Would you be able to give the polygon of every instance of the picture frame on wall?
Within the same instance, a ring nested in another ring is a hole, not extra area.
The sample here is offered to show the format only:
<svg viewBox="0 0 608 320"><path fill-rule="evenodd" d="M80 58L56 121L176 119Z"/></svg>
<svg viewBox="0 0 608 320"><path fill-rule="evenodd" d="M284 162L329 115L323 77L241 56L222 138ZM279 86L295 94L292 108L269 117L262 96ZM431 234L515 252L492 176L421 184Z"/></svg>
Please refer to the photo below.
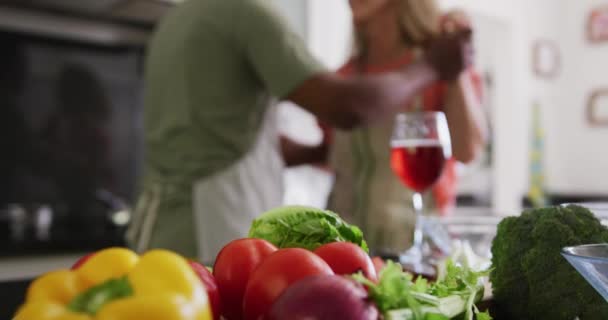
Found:
<svg viewBox="0 0 608 320"><path fill-rule="evenodd" d="M608 127L608 87L597 89L592 91L589 95L587 99L587 120L589 125L593 127Z"/></svg>
<svg viewBox="0 0 608 320"><path fill-rule="evenodd" d="M588 18L587 29L587 38L589 42L593 43L597 43L608 42L608 5L604 5L596 8L591 11Z"/></svg>
<svg viewBox="0 0 608 320"><path fill-rule="evenodd" d="M534 74L538 77L542 78L551 79L557 77L559 74L561 66L561 56L559 48L556 42L548 39L540 39L533 42L532 55L532 66Z"/></svg>

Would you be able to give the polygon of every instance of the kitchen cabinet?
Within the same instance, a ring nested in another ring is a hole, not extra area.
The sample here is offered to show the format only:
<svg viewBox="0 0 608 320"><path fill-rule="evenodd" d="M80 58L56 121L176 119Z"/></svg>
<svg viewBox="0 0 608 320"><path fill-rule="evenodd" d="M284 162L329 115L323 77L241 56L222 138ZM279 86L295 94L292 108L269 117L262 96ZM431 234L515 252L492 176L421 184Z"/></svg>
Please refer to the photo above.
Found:
<svg viewBox="0 0 608 320"><path fill-rule="evenodd" d="M0 282L0 300L2 303L0 309L0 319L11 319L17 309L22 302L24 298L28 285L29 287L30 280L13 280L15 281Z"/></svg>

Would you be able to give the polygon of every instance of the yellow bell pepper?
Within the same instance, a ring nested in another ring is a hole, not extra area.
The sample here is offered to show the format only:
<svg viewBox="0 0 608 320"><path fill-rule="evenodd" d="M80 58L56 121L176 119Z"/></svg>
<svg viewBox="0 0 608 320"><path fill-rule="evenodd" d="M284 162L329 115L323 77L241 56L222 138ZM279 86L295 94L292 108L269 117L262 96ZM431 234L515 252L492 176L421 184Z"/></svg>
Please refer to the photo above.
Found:
<svg viewBox="0 0 608 320"><path fill-rule="evenodd" d="M210 306L204 286L186 260L177 254L163 250L153 250L140 257L130 250L121 248L111 248L96 253L76 270L61 270L46 274L35 280L28 289L25 303L16 314L14 320L200 320L212 320Z"/></svg>

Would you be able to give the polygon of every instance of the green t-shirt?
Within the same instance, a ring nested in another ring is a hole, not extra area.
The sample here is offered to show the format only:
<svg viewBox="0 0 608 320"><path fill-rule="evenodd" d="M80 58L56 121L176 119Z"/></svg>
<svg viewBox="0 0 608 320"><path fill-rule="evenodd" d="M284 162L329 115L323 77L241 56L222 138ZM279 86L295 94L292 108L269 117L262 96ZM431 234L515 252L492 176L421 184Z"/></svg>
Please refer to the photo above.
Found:
<svg viewBox="0 0 608 320"><path fill-rule="evenodd" d="M192 182L224 169L239 160L252 146L261 127L265 112L275 98L285 97L305 80L316 74L324 71L323 67L313 58L300 38L287 27L285 23L272 8L268 0L190 0L180 5L166 16L152 39L146 64L146 91L145 104L146 180L150 179L189 187Z"/></svg>

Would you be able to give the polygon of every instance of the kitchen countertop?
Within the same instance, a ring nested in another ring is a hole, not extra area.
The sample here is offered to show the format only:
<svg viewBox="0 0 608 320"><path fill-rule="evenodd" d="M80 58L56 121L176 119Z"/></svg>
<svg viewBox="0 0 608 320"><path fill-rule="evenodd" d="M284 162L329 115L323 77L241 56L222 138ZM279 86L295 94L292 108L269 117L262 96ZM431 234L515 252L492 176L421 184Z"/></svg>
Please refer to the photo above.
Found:
<svg viewBox="0 0 608 320"><path fill-rule="evenodd" d="M5 257L0 257L0 282L6 282L22 280L27 280L35 278L44 273L55 270L60 269L70 268L72 264L76 262L79 258L86 254L85 252L79 253L59 253L55 254L23 256Z"/></svg>
<svg viewBox="0 0 608 320"><path fill-rule="evenodd" d="M30 237L18 241L10 238L0 240L0 283L4 282L36 278L42 274L53 270L69 268L83 255L108 247L121 247L125 246L123 230L112 230L102 233L95 233L84 227L76 225L73 229L78 231L68 232L63 228L58 228L51 233L50 238L41 240Z"/></svg>
<svg viewBox="0 0 608 320"><path fill-rule="evenodd" d="M30 251L32 250L18 250L14 249L15 254L9 254L9 250L3 250L4 254L0 253L0 282L4 282L33 279L46 272L63 268L68 268L81 257L89 252L109 246L122 246L122 243L118 243L115 239L106 240L106 242L90 243L90 241L72 241L71 244L79 243L79 247L75 246L71 248L66 247L64 242L61 246L48 246L47 251L43 250ZM491 209L484 208L460 207L450 220L466 220L471 216L487 216ZM500 218L496 216L488 216L495 219ZM64 251L59 249L64 247ZM457 217L461 219L453 219ZM88 246L84 246L87 242Z"/></svg>

